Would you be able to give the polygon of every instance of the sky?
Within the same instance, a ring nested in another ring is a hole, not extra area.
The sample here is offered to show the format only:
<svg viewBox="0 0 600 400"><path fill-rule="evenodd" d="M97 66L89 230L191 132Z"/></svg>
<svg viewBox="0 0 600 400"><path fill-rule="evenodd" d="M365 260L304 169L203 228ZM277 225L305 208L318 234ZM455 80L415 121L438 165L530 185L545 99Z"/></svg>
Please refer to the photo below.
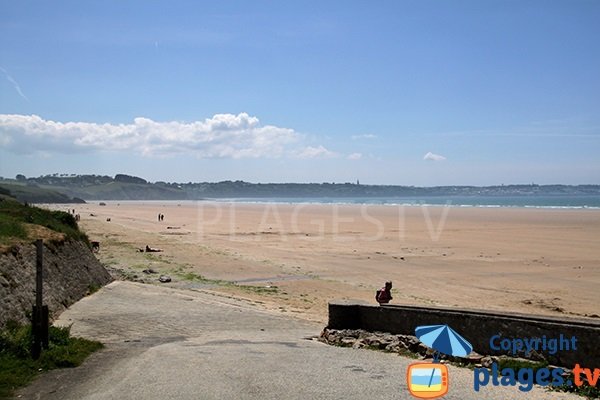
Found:
<svg viewBox="0 0 600 400"><path fill-rule="evenodd" d="M123 172L153 181L188 182L239 180L254 182L352 182L424 186L529 183L600 184L600 1L552 1L210 1L64 1L42 2L0 0L0 177L35 176L55 173L112 175Z"/></svg>

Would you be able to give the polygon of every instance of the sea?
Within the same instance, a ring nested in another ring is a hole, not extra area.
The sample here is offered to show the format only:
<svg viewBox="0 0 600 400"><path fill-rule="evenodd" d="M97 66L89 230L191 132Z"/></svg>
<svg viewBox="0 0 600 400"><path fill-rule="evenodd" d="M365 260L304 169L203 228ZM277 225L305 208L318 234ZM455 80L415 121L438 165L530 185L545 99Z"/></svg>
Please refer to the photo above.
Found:
<svg viewBox="0 0 600 400"><path fill-rule="evenodd" d="M363 204L370 205L411 206L436 206L469 207L501 208L505 207L524 208L573 209L600 209L600 195L540 195L523 195L521 196L435 196L411 197L303 197L237 198L204 199L204 201L230 202L237 203L252 203L301 204L336 204L359 205Z"/></svg>

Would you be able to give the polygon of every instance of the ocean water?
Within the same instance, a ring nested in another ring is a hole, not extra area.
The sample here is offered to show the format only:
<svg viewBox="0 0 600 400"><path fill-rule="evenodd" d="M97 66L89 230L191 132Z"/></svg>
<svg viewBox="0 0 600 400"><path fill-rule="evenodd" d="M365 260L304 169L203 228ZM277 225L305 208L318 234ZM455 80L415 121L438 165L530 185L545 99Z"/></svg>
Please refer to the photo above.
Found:
<svg viewBox="0 0 600 400"><path fill-rule="evenodd" d="M382 205L431 206L476 207L512 207L535 208L582 209L600 209L600 196L592 195L571 195L537 196L533 195L527 196L437 196L415 197L374 197L328 198L318 197L286 198L282 197L264 198L247 198L205 199L213 201L248 203L310 204L353 204Z"/></svg>

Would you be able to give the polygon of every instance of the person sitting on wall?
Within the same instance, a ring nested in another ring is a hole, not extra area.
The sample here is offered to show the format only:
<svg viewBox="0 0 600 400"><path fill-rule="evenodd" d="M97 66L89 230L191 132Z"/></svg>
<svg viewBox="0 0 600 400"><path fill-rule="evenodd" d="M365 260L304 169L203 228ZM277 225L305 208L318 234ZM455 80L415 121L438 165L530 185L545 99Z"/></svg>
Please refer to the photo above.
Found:
<svg viewBox="0 0 600 400"><path fill-rule="evenodd" d="M386 281L385 286L378 290L377 289L376 296L376 300L380 305L389 303L393 298L391 295L392 283L391 281Z"/></svg>

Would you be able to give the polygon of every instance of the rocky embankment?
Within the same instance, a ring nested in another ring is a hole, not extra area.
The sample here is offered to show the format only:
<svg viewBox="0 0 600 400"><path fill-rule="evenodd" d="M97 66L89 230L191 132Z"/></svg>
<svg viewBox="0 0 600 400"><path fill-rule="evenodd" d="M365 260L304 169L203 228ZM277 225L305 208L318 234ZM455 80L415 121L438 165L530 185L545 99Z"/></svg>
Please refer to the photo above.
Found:
<svg viewBox="0 0 600 400"><path fill-rule="evenodd" d="M319 340L327 344L344 347L351 347L356 349L365 348L395 353L415 358L426 359L432 359L434 351L421 342L417 337L411 335L393 334L381 332L370 332L360 329L344 329L340 330L325 328L319 336ZM462 364L469 364L478 367L483 367L487 368L494 362L505 356L498 357L494 356L485 356L472 352L469 356L462 358L454 357L443 354L439 354L442 363L450 361Z"/></svg>
<svg viewBox="0 0 600 400"><path fill-rule="evenodd" d="M43 303L48 306L52 318L57 316L66 308L86 295L111 281L111 276L98 261L90 250L83 242L69 239L61 242L54 241L44 245ZM8 320L13 320L23 323L29 322L28 316L35 301L35 277L36 249L34 244L25 244L12 247L8 252L0 254L0 327L4 326Z"/></svg>

